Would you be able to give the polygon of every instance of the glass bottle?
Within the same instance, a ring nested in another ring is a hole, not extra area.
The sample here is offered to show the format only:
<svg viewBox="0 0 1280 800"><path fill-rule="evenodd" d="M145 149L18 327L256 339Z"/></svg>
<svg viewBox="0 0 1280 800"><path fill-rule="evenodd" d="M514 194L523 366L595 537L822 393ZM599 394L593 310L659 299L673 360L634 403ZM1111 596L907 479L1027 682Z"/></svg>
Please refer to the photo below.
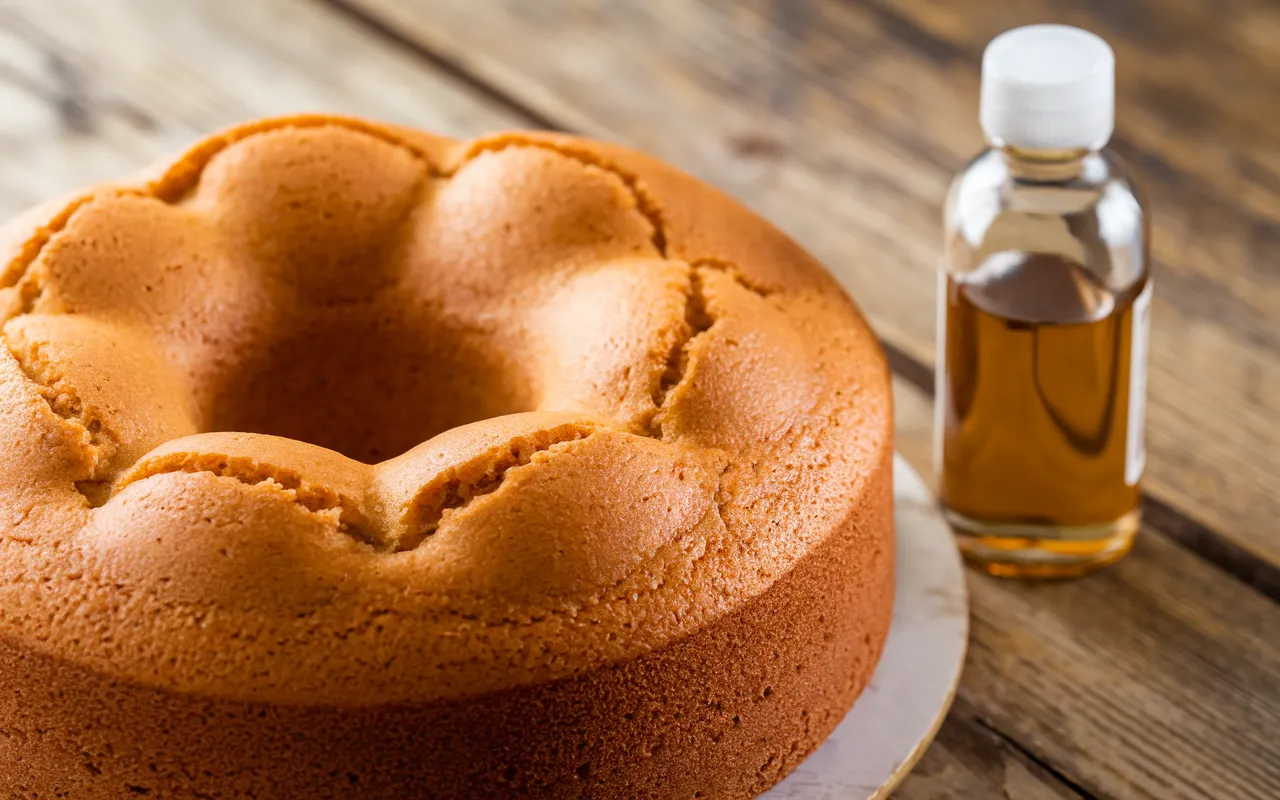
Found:
<svg viewBox="0 0 1280 800"><path fill-rule="evenodd" d="M990 148L975 158L952 182L945 210L945 248L939 283L935 452L941 501L967 559L993 574L1014 577L1066 577L1114 562L1129 550L1140 521L1146 367L1151 283L1148 266L1149 220L1140 194L1122 163L1104 147L1112 132L1114 109L1114 56L1103 39L1066 25L1035 25L1006 32L992 41L983 56L981 120Z"/></svg>

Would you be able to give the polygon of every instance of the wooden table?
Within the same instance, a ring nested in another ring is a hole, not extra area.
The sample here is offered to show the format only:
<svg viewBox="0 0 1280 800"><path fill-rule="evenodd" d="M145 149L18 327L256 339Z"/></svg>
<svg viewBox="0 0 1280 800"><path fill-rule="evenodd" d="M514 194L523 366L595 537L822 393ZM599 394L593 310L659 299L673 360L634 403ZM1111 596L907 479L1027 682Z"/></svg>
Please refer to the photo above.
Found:
<svg viewBox="0 0 1280 800"><path fill-rule="evenodd" d="M885 340L896 374L900 450L928 475L934 275L939 244L938 213L947 180L981 144L976 122L978 65L984 42L1004 28L1045 19L1083 25L1110 39L1119 59L1117 147L1144 178L1155 208L1155 275L1146 523L1133 555L1103 574L1066 584L1016 584L970 574L974 639L959 699L938 740L898 794L908 798L1280 798L1280 152L1280 4L1267 0L1024 0L925 0L729 2L564 0L112 0L0 0L0 216L87 182L123 175L211 130L247 118L306 109L360 113L463 136L504 127L558 128L621 141L653 152L728 190L789 231L843 277Z"/></svg>

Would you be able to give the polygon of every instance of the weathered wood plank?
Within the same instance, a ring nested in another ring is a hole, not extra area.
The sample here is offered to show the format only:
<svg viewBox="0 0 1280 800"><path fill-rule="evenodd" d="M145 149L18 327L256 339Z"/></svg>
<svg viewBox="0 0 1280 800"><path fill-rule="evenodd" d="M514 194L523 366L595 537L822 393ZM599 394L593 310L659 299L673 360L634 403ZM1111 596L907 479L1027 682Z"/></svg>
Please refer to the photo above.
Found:
<svg viewBox="0 0 1280 800"><path fill-rule="evenodd" d="M0 0L0 217L90 183L122 177L164 155L181 150L206 133L251 118L304 111L345 111L461 135L512 126L513 118L495 104L474 95L449 76L425 70L337 18L300 0L237 4L233 11L208 0L192 3L98 3L87 0L8 4Z"/></svg>
<svg viewBox="0 0 1280 800"><path fill-rule="evenodd" d="M1053 775L1043 766L983 724L967 701L959 700L931 747L893 796L899 800L955 800L959 798L1005 798L1009 800L1048 800L1085 797Z"/></svg>
<svg viewBox="0 0 1280 800"><path fill-rule="evenodd" d="M106 5L86 0L65 0L15 9L0 2L0 216L89 182L125 175L147 162L186 145L206 131L250 117L315 109L332 109L384 118L463 136L497 128L530 126L533 122L513 114L361 30L344 17L310 4L283 0L237 5L234 14L216 0L188 2L179 11L137 0ZM970 717L955 716L899 795L908 798L985 797L1004 792L1015 799L1073 797L1062 784Z"/></svg>
<svg viewBox="0 0 1280 800"><path fill-rule="evenodd" d="M1274 798L1280 790L1280 699L1275 687L1280 684L1280 623L1268 601L1237 584L1221 581L1214 569L1156 536L1141 537L1132 557L1109 572L1073 583L1015 588L976 576L970 582L975 612L968 692L992 724L1100 796L1171 798Z"/></svg>
<svg viewBox="0 0 1280 800"><path fill-rule="evenodd" d="M905 17L892 3L814 2L608 3L586 0L474 4L458 0L340 0L564 126L645 147L722 186L787 228L843 277L885 337L921 362L932 363L934 270L938 251L938 212L949 176L981 144L976 122L977 58L990 33L1058 7L1045 0L1006 14L1007 4L986 0L958 3L916 0ZM1238 58L1227 52L1229 40L1214 35L1195 46L1170 79L1165 40L1144 34L1141 25L1110 23L1118 11L1076 10L1069 19L1107 32L1120 53L1120 149L1138 163L1155 202L1156 295L1151 375L1149 491L1213 528L1247 556L1280 568L1280 541L1272 527L1280 512L1280 425L1276 425L1280 379L1280 275L1271 267L1280 245L1280 181L1273 180L1280 123L1275 81L1259 77L1271 61L1263 41ZM1197 3L1184 0L1182 16L1159 23L1178 32L1175 47L1199 35ZM1260 2L1236 2L1232 25L1274 25L1274 14ZM1198 73L1190 99L1202 112L1189 113L1166 95L1182 74Z"/></svg>

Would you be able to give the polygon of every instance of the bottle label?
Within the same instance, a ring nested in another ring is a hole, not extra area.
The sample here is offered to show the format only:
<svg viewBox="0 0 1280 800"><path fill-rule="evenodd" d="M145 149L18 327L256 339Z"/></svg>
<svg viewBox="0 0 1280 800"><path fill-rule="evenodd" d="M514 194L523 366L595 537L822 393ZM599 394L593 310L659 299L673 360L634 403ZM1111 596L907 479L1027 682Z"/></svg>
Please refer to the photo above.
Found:
<svg viewBox="0 0 1280 800"><path fill-rule="evenodd" d="M942 264L938 270L938 280L936 296L935 380L934 384L933 461L934 474L940 481L943 475L943 452L946 421L946 410L949 399L948 395L946 355L947 327L948 286L946 266Z"/></svg>
<svg viewBox="0 0 1280 800"><path fill-rule="evenodd" d="M1130 363L1130 381L1125 474L1126 485L1136 485L1141 477L1145 466L1146 456L1144 437L1147 375L1150 323L1150 306L1154 281L1149 277L1146 286L1133 303Z"/></svg>

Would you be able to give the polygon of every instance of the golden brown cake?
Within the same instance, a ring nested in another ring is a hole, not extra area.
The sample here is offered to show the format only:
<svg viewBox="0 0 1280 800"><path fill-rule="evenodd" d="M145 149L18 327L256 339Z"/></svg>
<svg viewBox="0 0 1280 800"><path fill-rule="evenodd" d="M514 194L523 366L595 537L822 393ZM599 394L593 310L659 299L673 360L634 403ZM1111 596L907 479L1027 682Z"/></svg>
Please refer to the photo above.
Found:
<svg viewBox="0 0 1280 800"><path fill-rule="evenodd" d="M751 212L681 172L623 148L547 133L508 133L465 143L348 118L301 117L253 123L213 137L149 175L30 212L0 230L0 755L0 796L22 798L209 798L750 797L773 785L822 742L868 682L888 630L892 595L891 394L885 359L856 309L812 257Z"/></svg>

